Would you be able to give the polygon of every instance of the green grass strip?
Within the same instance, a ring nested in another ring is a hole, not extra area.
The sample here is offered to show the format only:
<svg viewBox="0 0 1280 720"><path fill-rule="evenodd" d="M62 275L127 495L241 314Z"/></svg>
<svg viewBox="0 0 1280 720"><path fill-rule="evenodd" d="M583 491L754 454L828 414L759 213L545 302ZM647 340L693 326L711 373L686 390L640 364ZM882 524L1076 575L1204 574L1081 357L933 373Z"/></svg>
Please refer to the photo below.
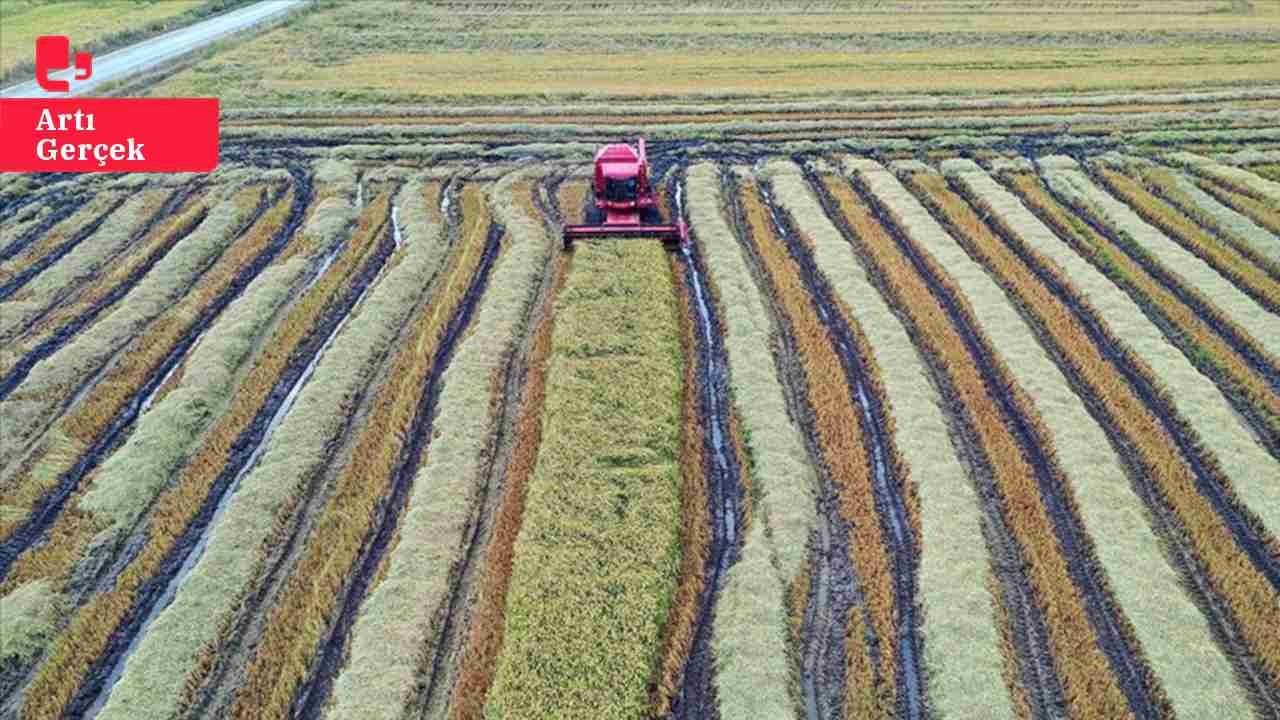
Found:
<svg viewBox="0 0 1280 720"><path fill-rule="evenodd" d="M507 606L505 637L485 715L492 718L643 718L649 713L648 690L679 567L680 484L677 457L681 419L682 359L672 276L660 244L625 240L578 244L567 284L556 302L556 320L546 388L543 441L528 492L522 529L517 541Z"/></svg>

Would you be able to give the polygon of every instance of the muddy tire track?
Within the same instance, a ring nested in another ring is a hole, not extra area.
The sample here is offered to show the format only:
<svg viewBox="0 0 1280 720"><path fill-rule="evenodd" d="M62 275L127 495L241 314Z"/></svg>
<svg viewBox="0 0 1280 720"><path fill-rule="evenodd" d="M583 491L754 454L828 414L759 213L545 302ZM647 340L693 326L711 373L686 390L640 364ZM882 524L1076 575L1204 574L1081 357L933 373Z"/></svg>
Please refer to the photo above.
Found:
<svg viewBox="0 0 1280 720"><path fill-rule="evenodd" d="M698 601L698 612L691 647L683 669L679 695L673 699L672 717L690 720L697 718L718 718L712 640L717 599L728 569L738 558L745 520L742 464L732 439L731 414L727 357L717 303L708 284L703 260L694 236L683 251L680 264L685 291L697 321L693 334L695 340L696 388L686 388L686 392L697 392L698 424L702 426L703 458L701 465L709 476L706 480L708 525L712 533L705 560L704 585ZM675 197L676 213L683 216L681 180L673 175L668 184L668 197Z"/></svg>
<svg viewBox="0 0 1280 720"><path fill-rule="evenodd" d="M437 347L429 377L424 385L401 465L396 473L379 522L344 593L340 611L332 629L319 651L307 680L300 686L293 704L295 718L319 717L330 695L333 683L342 664L350 632L362 603L393 538L432 430L432 423L441 387L440 381L447 368L457 343L468 327L487 285L490 273L499 252L504 229L494 221L488 229L485 249L477 268Z"/></svg>
<svg viewBox="0 0 1280 720"><path fill-rule="evenodd" d="M898 674L895 713L897 717L917 720L927 715L925 679L921 664L923 650L919 624L919 609L916 603L916 580L918 560L918 538L911 524L906 503L907 491L886 435L887 418L882 399L870 389L869 372L857 349L858 345L811 253L803 244L793 218L783 209L773 204L771 187L765 196L780 227L791 256L800 269L801 279L809 290L814 310L827 330L846 377L853 405L860 410L864 424L863 442L872 461L874 502L881 525L881 534L889 543L897 636L892 640Z"/></svg>
<svg viewBox="0 0 1280 720"><path fill-rule="evenodd" d="M1041 443L1029 417L1023 411L1008 388L1004 386L993 360L996 355L979 333L978 327L961 311L959 302L926 264L916 243L895 232L893 237L952 321L1008 426L1035 472L1039 495L1052 522L1054 534L1073 582L1082 598L1085 612L1132 711L1138 717L1162 717L1160 705L1155 696L1150 673L1126 630L1126 621L1107 590L1100 568L1089 560L1091 542L1074 511L1071 498L1054 477L1052 460ZM930 203L922 199L921 203L937 223L953 236L961 235ZM886 225L885 209L872 197L873 207Z"/></svg>
<svg viewBox="0 0 1280 720"><path fill-rule="evenodd" d="M202 309L197 318L99 437L82 455L71 469L62 476L52 490L42 497L26 520L0 544L0 580L5 576L20 553L43 536L77 486L125 437L149 400L173 370L184 361L188 352L216 318L284 248L291 236L280 232L269 245L237 272L221 293ZM268 208L265 195L257 210L241 228L240 233L250 226ZM101 369L77 392L77 399L101 374ZM295 185L303 186L303 182L298 179L300 171L293 169ZM300 212L296 197L292 211Z"/></svg>
<svg viewBox="0 0 1280 720"><path fill-rule="evenodd" d="M777 338L774 357L789 413L801 430L810 463L817 477L815 530L809 542L811 558L808 567L807 587L799 588L804 594L804 609L797 632L798 667L801 701L807 720L839 719L844 717L846 674L846 642L848 619L855 608L865 608L849 554L850 525L840 517L833 481L818 444L814 414L807 402L807 380L791 326L774 294L772 282L757 252L752 230L739 196L740 187L728 172L722 175L722 195L726 200L726 212L735 235L744 248L750 270L770 312Z"/></svg>
<svg viewBox="0 0 1280 720"><path fill-rule="evenodd" d="M510 500L506 496L509 491L506 479L515 448L525 386L529 373L528 363L535 339L535 332L546 313L553 312L550 302L555 291L557 259L552 255L543 271L541 280L521 326L522 334L494 386L502 391L495 405L493 432L486 449L482 484L472 502L475 509L464 535L466 546L450 573L448 598L437 611L435 625L439 629L424 666L421 691L403 717L439 719L447 716L464 655L474 607L480 589L476 574L483 572L499 507ZM562 215L556 197L563 178L553 174L532 187L533 204L540 212L545 230L554 237L558 235Z"/></svg>
<svg viewBox="0 0 1280 720"><path fill-rule="evenodd" d="M1025 572L1026 561L1014 535L1008 513L994 483L994 471L982 448L966 407L945 368L940 366L931 353L923 352L934 382L947 404L947 417L953 436L952 441L973 479L979 500L982 530L990 553L992 574L996 581L1001 603L1007 610L1015 666L1033 716L1039 720L1063 718L1066 706L1065 695L1051 652L1047 621ZM830 221L851 245L878 291L887 298L893 297L884 278L859 248L857 237L823 183L810 176L810 185ZM854 189L894 241L901 244L900 230L884 217L883 211L863 188L854 182ZM923 347L920 331L908 317L900 314L904 327L916 345Z"/></svg>

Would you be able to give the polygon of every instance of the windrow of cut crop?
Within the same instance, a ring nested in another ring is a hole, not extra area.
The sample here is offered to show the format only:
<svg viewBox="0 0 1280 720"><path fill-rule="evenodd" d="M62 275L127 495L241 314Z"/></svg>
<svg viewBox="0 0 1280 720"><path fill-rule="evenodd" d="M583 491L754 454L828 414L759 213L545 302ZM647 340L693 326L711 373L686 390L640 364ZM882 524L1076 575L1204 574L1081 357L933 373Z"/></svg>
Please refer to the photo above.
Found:
<svg viewBox="0 0 1280 720"><path fill-rule="evenodd" d="M1274 207L1280 200L1280 183L1261 177L1242 168L1224 164L1207 157L1188 152L1174 152L1164 156L1165 160L1185 168L1194 174L1213 181L1235 192L1245 195Z"/></svg>
<svg viewBox="0 0 1280 720"><path fill-rule="evenodd" d="M24 319L21 327L15 327L8 343L10 355L0 361L5 374L0 380L0 387L17 384L36 363L56 351L120 299L180 240L192 232L206 216L209 206L195 198L181 208L177 208L167 222L157 222L132 251L105 267L100 275L87 282L54 307L44 309Z"/></svg>
<svg viewBox="0 0 1280 720"><path fill-rule="evenodd" d="M880 648L885 629L892 630L892 597L868 597L884 590L890 573L878 522L864 522L862 556L854 546L852 514L862 509L841 494L846 486L852 493L869 485L870 457L861 436L862 424L848 397L849 391L837 354L790 256L785 231L767 192L747 170L735 168L731 181L730 210L745 252L756 265L760 286L772 309L780 343L792 364L784 381L790 386L792 405L816 470L815 503L819 521L818 533L812 542L804 587L794 587L790 617L798 648L800 693L807 718L850 713L854 716L881 717L891 713L897 674L886 671ZM881 575L863 578L869 566L858 562L875 553ZM857 456L847 458L834 453L837 449ZM850 423L842 432L836 421ZM821 412L816 403L826 402Z"/></svg>
<svg viewBox="0 0 1280 720"><path fill-rule="evenodd" d="M436 256L429 241L409 244L383 262L393 246L385 214L370 224L378 248L361 270L354 309L343 314L294 390L296 397L261 448L256 463L242 475L201 538L203 550L168 605L155 617L124 665L123 671L98 715L103 718L168 718L181 711L217 662L217 651L281 539L281 527L288 525L313 478L324 473L381 361L426 290L423 282ZM364 287L375 274L377 281Z"/></svg>
<svg viewBox="0 0 1280 720"><path fill-rule="evenodd" d="M489 286L480 303L469 335L461 341L445 373L430 443L415 475L394 548L388 553L383 579L371 589L352 628L348 660L336 679L326 718L399 718L422 701L450 659L441 657L443 622L450 614L448 606L462 589L455 587L473 530L473 500L483 489L495 378L514 347L559 239L551 237L532 209L532 178L515 172L503 178L490 190L489 203L497 225L480 230L502 233L504 247L490 273ZM483 614L473 616L473 623L500 620ZM494 527L494 533L514 529L505 524Z"/></svg>
<svg viewBox="0 0 1280 720"><path fill-rule="evenodd" d="M176 223L171 217L196 209L189 200L188 193L162 189L151 189L137 193L107 218L92 235L5 298L0 315L0 338L11 343L29 326L53 308L72 301L80 294L90 289L122 261L127 263L129 255L147 247L147 239L163 235L167 225L189 225L189 221ZM6 394L15 383L8 381L3 384Z"/></svg>
<svg viewBox="0 0 1280 720"><path fill-rule="evenodd" d="M688 170L688 209L693 231L706 260L708 280L720 302L731 394L742 427L753 510L736 563L729 569L716 605L717 621L713 630L716 668L716 694L721 717L788 717L796 715L795 704L790 695L791 669L785 597L802 579L806 546L816 511L812 494L815 481L799 431L790 416L770 350L772 330L762 298L722 209L724 204L717 167L702 162Z"/></svg>
<svg viewBox="0 0 1280 720"><path fill-rule="evenodd" d="M1224 205L1243 215L1270 232L1273 236L1280 235L1280 204L1275 202L1260 200L1252 196L1203 178L1196 178L1193 185Z"/></svg>
<svg viewBox="0 0 1280 720"><path fill-rule="evenodd" d="M242 680L229 716L242 719L291 717L301 689L309 674L323 673L323 643L342 643L340 615L346 605L358 604L375 566L381 526L393 528L409 486L397 479L411 477L423 444L421 437L430 432L437 380L457 334L465 327L474 286L481 288L496 250L481 239L489 223L483 209L483 190L474 184L462 189L463 219L481 232L463 236L460 249L439 272L439 282L432 283L433 271L421 279L432 287L428 297L417 311L401 348L394 353L385 382L373 392L372 405L333 483L332 488L280 595L268 612L264 630ZM415 240L441 246L437 237Z"/></svg>
<svg viewBox="0 0 1280 720"><path fill-rule="evenodd" d="M47 544L20 559L9 579L10 583L27 574L41 577L43 582L66 583L69 565L81 551L71 539L92 540L101 550L85 554L97 566L105 568L133 528L140 528L142 544L118 572L109 590L92 595L71 616L30 685L23 717L60 717L74 698L97 694L91 683L103 681L99 670L123 649L181 560L193 524L210 513L229 458L243 456L240 439L271 394L301 341L317 331L318 312L347 276L350 259L340 258L332 267L332 274L303 291L298 286L314 273L319 259L341 239L337 233L303 233L294 242L300 249L294 257L269 266L219 318L186 360L187 370L169 393L142 415L134 432L91 479L88 490L60 516ZM288 236L299 227L311 196L304 184L290 203L287 223L275 232ZM346 255L358 256L369 243L353 242Z"/></svg>
<svg viewBox="0 0 1280 720"><path fill-rule="evenodd" d="M376 229L383 218L369 209L349 241L343 242L355 214L343 189L323 184L315 194L320 200L303 223L309 192L304 192L282 233L289 236L301 225L299 236L290 243L291 256L266 270L226 314L233 319L260 303L273 303L300 279L307 282L294 301L279 310L279 322L272 326L259 320L261 332L271 331L234 388L222 387L223 394L231 393L224 410L200 438L189 457L172 458L141 445L133 452L120 452L108 461L81 505L101 515L115 515L117 525L123 524L133 500L139 492L155 492L170 475L166 463L182 464L172 485L164 488L146 521L145 543L120 573L110 591L94 595L77 613L33 685L33 697L60 698L64 708L81 711L100 692L100 684L174 580L222 500L245 469L257 459L256 450L272 433L276 418L290 407L296 387L307 379L311 364L361 291L366 265L378 266ZM189 402L213 390L227 372L206 354L253 341L247 319L222 331L212 328L187 361L194 377L184 375L173 391L151 409L157 420L205 407ZM64 711L52 705L48 716L57 717ZM29 713L38 709L36 699L27 703ZM136 470L137 482L129 483L129 470ZM141 426L131 439L153 428Z"/></svg>
<svg viewBox="0 0 1280 720"><path fill-rule="evenodd" d="M1178 208L1185 215L1193 219L1214 237L1231 244L1233 248L1267 271L1274 277L1280 273L1280 245L1272 234L1256 224L1247 216L1223 204L1184 175L1150 162L1126 158L1127 169L1142 180L1147 189Z"/></svg>
<svg viewBox="0 0 1280 720"><path fill-rule="evenodd" d="M1001 665L1016 715L1020 717L1041 717L1062 713L1063 689L1050 643L1048 620L1037 598L1010 516L993 483L994 471L971 417L976 400L962 395L953 376L934 351L938 340L960 341L939 304L920 306L931 314L917 316L903 315L904 327L926 360L949 417L949 431L956 451L969 470L982 520L980 528L991 560L987 586L996 604L995 622L1001 641ZM877 218L871 207L847 181L833 176L820 186L830 194L836 211L832 214L849 227L845 237L852 242L855 253L871 281L888 303L897 303L911 291L926 300L928 289L915 278L909 258L892 252L896 244L895 235L901 231ZM927 493L921 499L928 508Z"/></svg>
<svg viewBox="0 0 1280 720"><path fill-rule="evenodd" d="M1062 684L1065 705L1073 718L1134 717L1129 693L1141 689L1133 687L1133 674L1117 675L1116 666L1127 670L1135 659L1124 645L1114 645L1115 629L1105 593L1084 574L1091 559L1078 533L1078 517L1067 479L1059 463L1053 437L1007 363L1027 363L1023 333L1030 334L997 286L963 252L909 192L884 167L870 163L854 168L858 182L893 229L894 248L867 246L888 284L900 287L898 302L917 322L929 352L950 376L991 470L994 489L1019 547L1034 594L1047 619L1050 647ZM1020 350L1007 361L995 352L993 338L1003 347ZM1096 624L1093 618L1101 609L1104 622Z"/></svg>
<svg viewBox="0 0 1280 720"><path fill-rule="evenodd" d="M1141 218L1236 285L1241 291L1272 313L1280 312L1280 283L1263 269L1229 245L1209 234L1175 207L1165 202L1144 188L1141 183L1122 173L1102 165L1091 166L1092 175L1110 192L1122 200Z"/></svg>
<svg viewBox="0 0 1280 720"><path fill-rule="evenodd" d="M525 516L516 542L506 607L503 645L485 708L486 717L618 718L644 716L649 710L649 686L658 660L665 610L672 601L680 560L679 436L683 367L670 266L660 243L606 241L577 243L567 284L555 302L556 321L546 385L543 441L526 495Z"/></svg>
<svg viewBox="0 0 1280 720"><path fill-rule="evenodd" d="M1099 227L1121 239L1125 246L1142 248L1160 269L1168 271L1199 291L1232 322L1243 329L1271 358L1280 357L1280 317L1265 311L1260 305L1203 261L1190 253L1145 222L1127 206L1096 186L1072 159L1053 157L1041 160L1041 173L1052 190Z"/></svg>
<svg viewBox="0 0 1280 720"><path fill-rule="evenodd" d="M162 485L185 457L202 424L211 421L223 399L215 391L180 414L144 412L124 443L76 491L82 493L103 485L128 485L140 491L144 487ZM83 511L76 507L85 495L79 494L55 520L48 533L49 539L18 558L0 585L0 594L36 577L57 578L60 584L81 558L91 538L112 525L118 532L128 529L146 509L154 495L154 489L150 492L129 493L100 518L91 519L95 511ZM283 202L265 214L262 225L250 231L275 232L291 209L292 202ZM142 470L148 461L158 462L165 469L152 476ZM239 362L233 362L223 372L233 373ZM93 541L100 547L111 545L100 538ZM117 454L129 460L122 466L116 458ZM229 388L232 379L225 376L223 388ZM255 322L271 319L269 314L264 318L254 318ZM280 290L287 295L291 288L287 286ZM190 359L196 360L197 345ZM210 327L211 334L221 323Z"/></svg>
<svg viewBox="0 0 1280 720"><path fill-rule="evenodd" d="M1280 522L1280 504L1276 497L1280 489L1258 478L1258 468L1275 468L1277 460L1255 441L1249 428L1240 415L1234 412L1221 392L1195 371L1172 346L1153 338L1144 347L1144 353L1160 358L1152 367L1168 387L1178 389L1171 398L1172 404L1214 457L1223 474L1233 482L1242 500L1258 517L1268 532L1274 533ZM1088 218L1098 207L1097 195L1090 194L1089 189L1097 190L1078 172L1068 169L1049 169L1046 173L1050 188ZM1134 331L1155 332L1153 327L1135 325ZM1271 338L1259 337L1264 346ZM1136 233L1146 226L1132 226ZM1264 316L1268 314L1255 309L1257 315Z"/></svg>
<svg viewBox="0 0 1280 720"><path fill-rule="evenodd" d="M5 300L22 286L95 233L132 196L119 192L103 191L94 195L92 199L70 213L57 211L28 231L37 235L29 239L20 238L21 244L11 246L19 249L0 264L0 300Z"/></svg>
<svg viewBox="0 0 1280 720"><path fill-rule="evenodd" d="M1213 545L1219 555L1239 555L1228 527L1196 489L1197 480L1166 425L1168 392L1133 350L1141 350L1145 359L1161 357L1145 343L1164 341L1134 303L1055 236L985 173L970 161L945 161L944 169L973 201L976 211L938 177L915 181L940 214L944 215L965 251L988 269L1026 316L1061 374L1045 373L1051 382L1036 398L1063 397L1057 393L1075 391L1081 401L1067 400L1072 410L1048 413L1046 421L1058 436L1059 456L1071 467L1090 467L1090 472L1080 474L1073 486L1085 529L1098 541L1093 547L1131 627L1127 629L1155 672L1155 689L1163 688L1178 716L1196 716L1224 710L1230 716L1249 714L1248 697L1235 682L1227 654L1201 653L1194 668L1185 663L1185 647L1211 647L1214 639L1192 601L1179 586L1179 578L1201 573L1202 560L1185 548L1186 527L1201 533L1213 527ZM1165 560L1161 545L1178 548L1173 565ZM1253 570L1254 591L1266 588L1265 578ZM1149 513L1156 530L1132 519ZM1242 556L1230 568L1234 575L1249 564ZM1057 249L1051 260L1036 248ZM1143 395L1162 398L1149 406ZM1071 285L1058 267L1070 274ZM1185 513L1191 522L1176 519Z"/></svg>
<svg viewBox="0 0 1280 720"><path fill-rule="evenodd" d="M135 402L146 385L147 370L155 364L172 360L173 346L182 336L173 327L188 328L204 315L220 293L255 256L240 251L240 247L262 239L251 233L243 244L234 241L266 206L263 187L250 186L232 193L209 213L199 227L175 246L157 265L113 310L56 352L35 365L23 383L0 404L7 428L0 445L12 457L17 457L43 432L36 447L15 464L14 491L5 498L10 509L0 521L0 535L8 542L31 513L44 514L53 507L39 508L45 495L58 487L106 427L112 425L123 410L138 409ZM107 365L123 348L134 348L113 365ZM69 404L69 412L50 425Z"/></svg>
<svg viewBox="0 0 1280 720"><path fill-rule="evenodd" d="M1106 234L1093 226L1087 213L1078 218L1043 186L1033 172L1000 172L999 177L1037 219L1128 295L1144 313L1202 374L1212 378L1239 413L1249 420L1261 441L1275 454L1280 443L1280 398L1273 389L1280 380L1280 367L1251 337L1222 314L1197 288L1187 286L1180 278L1163 271L1141 248L1125 244L1125 238Z"/></svg>
<svg viewBox="0 0 1280 720"><path fill-rule="evenodd" d="M850 717L920 716L923 688L916 661L918 642L914 625L914 550L908 559L902 556L903 544L913 548L918 540L915 513L906 511L903 496L888 497L906 470L893 445L883 446L878 433L891 432L868 406L867 395L883 392L859 328L851 322L848 308L816 277L810 256L813 240L792 214L808 193L793 164L772 163L764 168L772 191L783 206L771 208L784 237L755 233L756 249L771 280L799 349L807 383L807 393L824 459L830 471L842 517L851 525L850 552L864 606L856 611L863 614L878 643L870 650L855 649L860 634L852 634L845 650L850 659L845 713ZM873 669L873 678L857 678L853 668ZM857 659L859 652L867 652L867 662Z"/></svg>
<svg viewBox="0 0 1280 720"><path fill-rule="evenodd" d="M525 506L525 492L533 472L541 443L547 367L555 321L553 309L556 298L564 286L572 255L557 252L552 261L551 277L545 281L547 289L540 303L530 308L534 325L528 329L530 335L524 361L524 377L514 421L512 448L504 466L505 476L502 480L502 497L495 513L467 624L464 648L457 662L457 674L448 703L448 715L451 720L474 720L482 717L484 703L492 684L496 658L502 649L505 605L514 555L514 543L519 534ZM557 209L583 208L588 188L586 181L570 180L559 185Z"/></svg>
<svg viewBox="0 0 1280 720"><path fill-rule="evenodd" d="M925 612L917 627L900 627L895 646L914 635L917 666L928 671L927 706L956 717L977 717L1003 707L999 715L1013 715L1009 697L1001 683L1000 640L990 596L983 584L971 582L974 576L985 574L988 555L981 533L978 500L953 447L937 440L950 434L935 389L922 379L928 372L902 324L876 289L853 253L848 239L854 232L831 189L842 183L836 175L812 173L808 188L798 167L784 166L773 174L778 196L809 240L814 261L844 308L854 308L867 345L860 352L874 358L872 384L886 416L885 429L902 455L898 475L917 549L918 565L894 571L916 573L910 584L920 583L911 603L920 602ZM910 588L902 578L895 577L895 590ZM974 611L987 606L991 612Z"/></svg>

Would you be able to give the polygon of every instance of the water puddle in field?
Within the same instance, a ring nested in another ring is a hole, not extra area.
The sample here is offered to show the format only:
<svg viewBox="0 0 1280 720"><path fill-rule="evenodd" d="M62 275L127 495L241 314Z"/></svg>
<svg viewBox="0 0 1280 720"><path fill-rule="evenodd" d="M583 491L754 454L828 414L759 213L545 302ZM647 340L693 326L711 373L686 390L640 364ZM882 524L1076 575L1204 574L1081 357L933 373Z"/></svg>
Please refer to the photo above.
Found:
<svg viewBox="0 0 1280 720"><path fill-rule="evenodd" d="M400 225L398 221L398 207L392 202L391 207L390 219L392 226L392 233L395 249L398 250L403 246L403 238Z"/></svg>

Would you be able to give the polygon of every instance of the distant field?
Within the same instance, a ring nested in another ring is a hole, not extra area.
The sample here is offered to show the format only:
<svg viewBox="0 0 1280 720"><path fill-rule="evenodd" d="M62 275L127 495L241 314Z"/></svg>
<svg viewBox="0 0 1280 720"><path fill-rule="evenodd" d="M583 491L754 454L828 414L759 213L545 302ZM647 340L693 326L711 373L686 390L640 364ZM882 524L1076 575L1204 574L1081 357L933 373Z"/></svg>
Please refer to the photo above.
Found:
<svg viewBox="0 0 1280 720"><path fill-rule="evenodd" d="M35 37L47 34L65 34L71 37L73 49L100 52L139 40L144 37L188 24L198 18L245 4L249 0L5 0L0 6L0 81L31 75Z"/></svg>
<svg viewBox="0 0 1280 720"><path fill-rule="evenodd" d="M681 98L829 93L980 92L1165 88L1280 81L1280 4L1212 2L1100 2L1096 3L952 2L860 5L854 10L835 4L772 3L768 6L719 2L572 5L557 3L546 6L449 3L433 4L372 0L330 3L248 43L213 55L152 88L155 95L216 94L229 106L338 104L517 98L536 101L624 95Z"/></svg>

